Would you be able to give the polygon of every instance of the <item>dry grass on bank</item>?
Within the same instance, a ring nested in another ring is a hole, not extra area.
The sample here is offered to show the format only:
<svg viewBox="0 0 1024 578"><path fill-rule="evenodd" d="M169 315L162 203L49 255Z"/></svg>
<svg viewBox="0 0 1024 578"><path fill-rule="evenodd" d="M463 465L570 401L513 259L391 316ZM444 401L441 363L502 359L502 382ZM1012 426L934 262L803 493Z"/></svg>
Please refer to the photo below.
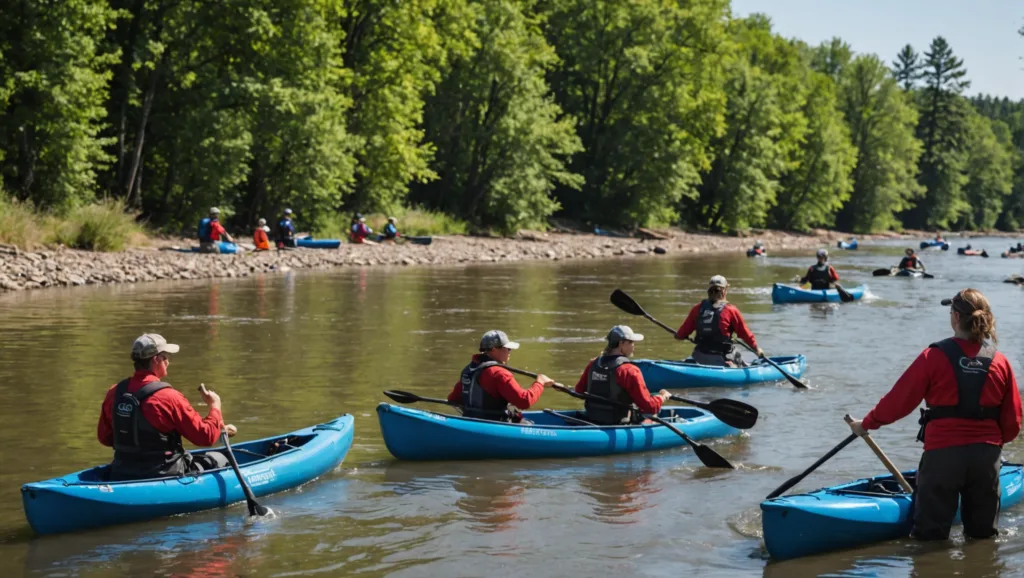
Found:
<svg viewBox="0 0 1024 578"><path fill-rule="evenodd" d="M91 204L78 206L62 214L41 213L34 211L30 205L0 194L0 243L15 245L24 251L58 245L81 249L99 251L120 251L126 248L145 244L148 238L142 227L136 223L134 215L125 212L123 202L112 200L104 200Z"/></svg>

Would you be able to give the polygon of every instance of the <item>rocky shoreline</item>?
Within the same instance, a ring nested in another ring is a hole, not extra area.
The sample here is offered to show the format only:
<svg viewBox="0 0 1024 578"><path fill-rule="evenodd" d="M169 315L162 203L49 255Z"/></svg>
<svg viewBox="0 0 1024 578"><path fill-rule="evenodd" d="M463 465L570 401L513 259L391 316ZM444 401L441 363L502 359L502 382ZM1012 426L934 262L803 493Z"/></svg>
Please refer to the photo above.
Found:
<svg viewBox="0 0 1024 578"><path fill-rule="evenodd" d="M503 263L530 260L552 260L653 257L662 254L675 255L701 253L745 252L752 244L754 237L738 237L659 230L654 233L661 238L621 238L584 234L524 232L515 238L491 238L462 236L438 237L428 246L409 244L356 245L344 244L337 250L295 249L283 251L246 252L235 255L185 253L173 250L168 241L159 246L132 249L116 253L102 253L59 248L47 251L25 252L10 249L0 252L0 293L32 290L50 287L129 283L170 280L243 277L302 269L327 269L339 267L450 265L494 262ZM845 234L825 231L809 234L764 231L756 235L770 251L835 246L836 240L848 238ZM861 241L898 235L858 236ZM178 240L185 247L191 242Z"/></svg>

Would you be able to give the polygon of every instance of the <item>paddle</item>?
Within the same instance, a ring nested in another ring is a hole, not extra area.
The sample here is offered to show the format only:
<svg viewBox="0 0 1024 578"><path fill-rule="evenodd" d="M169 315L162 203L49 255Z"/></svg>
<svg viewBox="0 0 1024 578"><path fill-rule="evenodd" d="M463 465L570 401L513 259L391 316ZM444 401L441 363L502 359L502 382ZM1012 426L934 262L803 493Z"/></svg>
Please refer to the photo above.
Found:
<svg viewBox="0 0 1024 578"><path fill-rule="evenodd" d="M549 414L559 418L569 423L573 423L579 425L593 427L599 427L594 424L581 419L559 413L552 410L548 408L544 408L542 411L547 414Z"/></svg>
<svg viewBox="0 0 1024 578"><path fill-rule="evenodd" d="M231 448L227 431L223 430L221 436L222 440L225 446L225 454L240 484L246 499L250 516L265 516L272 514L272 510L259 504L256 500L255 496L241 472L237 461ZM204 394L208 393L205 384L201 383L198 389Z"/></svg>
<svg viewBox="0 0 1024 578"><path fill-rule="evenodd" d="M872 275L876 277L885 276L889 276L894 275L895 268L887 268L883 269L881 268L873 271Z"/></svg>
<svg viewBox="0 0 1024 578"><path fill-rule="evenodd" d="M709 447L695 441L684 432L665 420L655 415L644 415L649 419L666 427L678 435L692 447L696 455L705 466L715 468L736 469L729 461ZM592 395L574 391L560 384L555 383L552 387L573 397L580 399L589 400L615 407L626 409L635 409L632 405L623 404ZM526 374L529 372L521 372Z"/></svg>
<svg viewBox="0 0 1024 578"><path fill-rule="evenodd" d="M623 311L632 315L638 316L642 316L675 335L677 331L655 319L644 311L642 307L630 296L620 289L615 289L610 297L611 303ZM765 355L762 359L777 370L792 384L796 387L803 389L808 389L807 385L785 371L777 364ZM744 342L734 340L733 343L737 343L756 354L757 351Z"/></svg>
<svg viewBox="0 0 1024 578"><path fill-rule="evenodd" d="M855 297L844 289L840 284L834 282L834 286L839 295L841 302L851 302L855 300Z"/></svg>
<svg viewBox="0 0 1024 578"><path fill-rule="evenodd" d="M907 481L902 474L885 454L872 438L866 433L863 437L864 440L903 489L906 493L913 494L913 488ZM849 424L855 420L848 414L844 416L844 420Z"/></svg>
<svg viewBox="0 0 1024 578"><path fill-rule="evenodd" d="M752 406L738 401L727 399L717 399L707 403L687 399L677 395L673 394L670 399L698 407L712 413L717 418L724 423L738 429L748 429L755 426L758 416L758 410Z"/></svg>
<svg viewBox="0 0 1024 578"><path fill-rule="evenodd" d="M854 441L858 436L855 434L851 434L807 469L798 475L788 480L783 484L767 496L766 499L772 499L781 495L797 484L845 447Z"/></svg>
<svg viewBox="0 0 1024 578"><path fill-rule="evenodd" d="M404 391L396 390L384 390L384 395L399 403L406 404L410 404L418 402L427 402L448 405L457 407L461 407L461 404L453 403L445 399L424 397Z"/></svg>

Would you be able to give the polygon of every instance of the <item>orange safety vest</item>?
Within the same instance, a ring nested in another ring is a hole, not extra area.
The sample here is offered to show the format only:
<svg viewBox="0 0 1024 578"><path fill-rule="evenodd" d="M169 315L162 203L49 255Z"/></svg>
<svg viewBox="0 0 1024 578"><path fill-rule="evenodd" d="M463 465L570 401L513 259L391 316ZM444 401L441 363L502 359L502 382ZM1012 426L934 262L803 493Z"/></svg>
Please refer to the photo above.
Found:
<svg viewBox="0 0 1024 578"><path fill-rule="evenodd" d="M267 234L262 228L257 228L254 233L253 237L256 250L269 250L270 246Z"/></svg>

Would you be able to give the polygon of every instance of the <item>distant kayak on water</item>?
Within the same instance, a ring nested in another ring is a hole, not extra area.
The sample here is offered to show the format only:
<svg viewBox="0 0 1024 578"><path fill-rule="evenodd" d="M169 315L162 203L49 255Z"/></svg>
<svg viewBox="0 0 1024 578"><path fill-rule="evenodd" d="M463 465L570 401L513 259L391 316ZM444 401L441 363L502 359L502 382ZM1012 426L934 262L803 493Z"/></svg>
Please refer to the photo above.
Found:
<svg viewBox="0 0 1024 578"><path fill-rule="evenodd" d="M957 249L957 254L964 256L979 256L985 258L989 257L988 253L984 249L980 250L973 250L969 244L968 246Z"/></svg>
<svg viewBox="0 0 1024 578"><path fill-rule="evenodd" d="M944 241L928 240L930 241L923 241L919 244L921 249L937 248L943 250L948 250L950 247L949 243Z"/></svg>
<svg viewBox="0 0 1024 578"><path fill-rule="evenodd" d="M839 293L836 289L818 290L804 289L778 283L774 283L772 290L772 300L774 304L795 303L837 302L841 301ZM856 300L862 299L867 286L859 286L845 290Z"/></svg>
<svg viewBox="0 0 1024 578"><path fill-rule="evenodd" d="M847 242L841 240L837 242L837 247L841 249L848 250L857 250L859 245L858 246L858 242L855 238Z"/></svg>

